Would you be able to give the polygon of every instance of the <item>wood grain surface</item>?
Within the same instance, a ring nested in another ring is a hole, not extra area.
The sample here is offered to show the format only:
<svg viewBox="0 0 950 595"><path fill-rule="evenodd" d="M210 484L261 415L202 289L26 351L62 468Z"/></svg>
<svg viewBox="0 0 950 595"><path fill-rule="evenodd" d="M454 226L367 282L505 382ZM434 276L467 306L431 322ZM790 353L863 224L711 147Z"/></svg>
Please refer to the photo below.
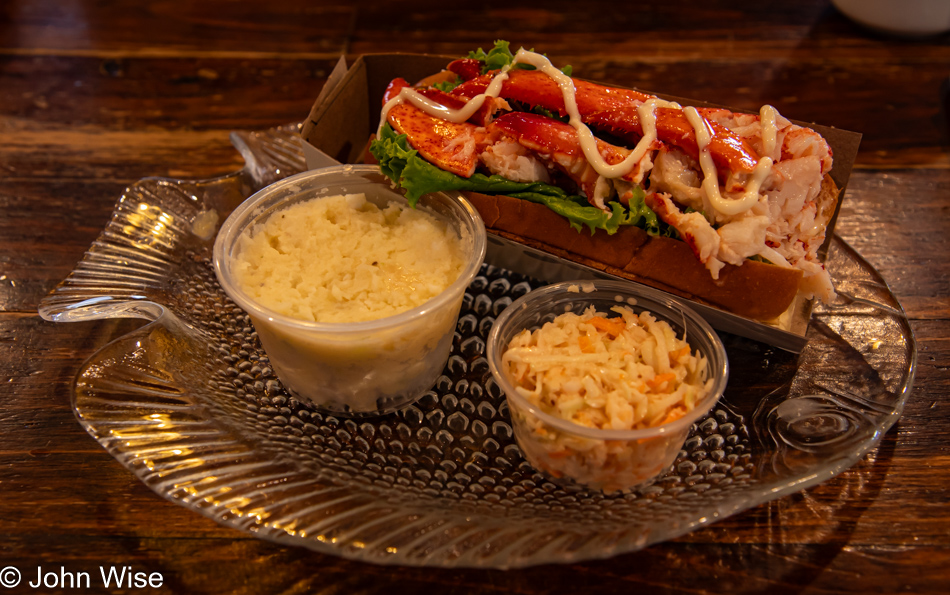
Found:
<svg viewBox="0 0 950 595"><path fill-rule="evenodd" d="M948 110L950 36L900 40L868 31L847 20L825 0L626 3L570 0L536 4L467 4L417 1L329 3L315 0L253 2L162 0L113 1L8 0L0 5L0 501L0 568L14 566L33 579L37 569L97 572L100 565L162 573L163 587L115 592L199 593L655 593L947 593L950 587L950 166ZM884 276L909 317L919 349L914 390L899 422L864 460L831 481L744 512L670 542L602 561L510 571L450 570L373 566L270 543L225 527L156 496L86 434L70 410L71 383L82 362L107 342L137 327L136 321L49 324L35 314L40 300L67 275L105 225L123 188L145 176L205 178L238 170L243 162L228 140L229 131L262 129L303 120L339 56L394 51L463 54L500 38L544 52L584 77L749 109L769 102L789 117L861 132L864 136L836 231ZM9 592L35 592L24 583Z"/></svg>

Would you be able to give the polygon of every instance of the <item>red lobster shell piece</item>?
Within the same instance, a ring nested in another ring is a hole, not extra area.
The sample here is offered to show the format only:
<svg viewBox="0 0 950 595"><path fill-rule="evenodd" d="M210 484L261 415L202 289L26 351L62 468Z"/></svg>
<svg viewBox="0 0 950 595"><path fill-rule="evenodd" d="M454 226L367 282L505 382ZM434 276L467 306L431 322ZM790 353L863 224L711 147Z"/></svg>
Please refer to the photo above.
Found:
<svg viewBox="0 0 950 595"><path fill-rule="evenodd" d="M464 82L480 76L482 64L481 60L467 58L452 61L447 67L447 70L456 73Z"/></svg>
<svg viewBox="0 0 950 595"><path fill-rule="evenodd" d="M457 124L431 116L422 110L411 105L403 103L393 106L388 113L387 120L398 134L406 134L408 142L423 158L440 168L466 178L470 177L475 171L477 163L477 156L475 152L475 125L466 122Z"/></svg>
<svg viewBox="0 0 950 595"><path fill-rule="evenodd" d="M391 100L398 96L402 89L405 88L411 87L410 83L405 78L395 78L388 84L386 89L383 94L382 103L384 105Z"/></svg>
<svg viewBox="0 0 950 595"><path fill-rule="evenodd" d="M481 128L470 122L454 123L444 120L408 103L397 103L388 110L387 120L397 133L407 135L407 141L423 158L444 170L469 178L478 166L480 152L500 142L513 142L519 144L549 167L560 170L575 182L593 204L598 205L596 188L601 177L585 157L577 132L572 126L548 117L524 112L508 112L496 118ZM608 165L620 164L631 152L629 148L619 147L597 139L597 150ZM428 98L449 108L457 109L466 103L464 99L431 89L420 91ZM410 85L403 79L394 79L387 88L382 101L386 102L397 97L403 88ZM635 183L641 169L639 163L622 178Z"/></svg>
<svg viewBox="0 0 950 595"><path fill-rule="evenodd" d="M624 139L634 144L642 137L643 132L637 107L653 97L637 91L608 87L573 78L578 109L584 123ZM555 81L542 72L531 70L510 70L501 90L501 97L544 108L562 115L566 114L563 94ZM737 172L751 172L759 160L757 154L745 140L721 125L707 120L712 133L709 149L717 168ZM657 108L656 113L657 138L661 141L680 148L696 160L699 155L695 132L682 110L670 108ZM468 80L454 89L451 94L470 98L482 93L486 90L494 75L489 73Z"/></svg>

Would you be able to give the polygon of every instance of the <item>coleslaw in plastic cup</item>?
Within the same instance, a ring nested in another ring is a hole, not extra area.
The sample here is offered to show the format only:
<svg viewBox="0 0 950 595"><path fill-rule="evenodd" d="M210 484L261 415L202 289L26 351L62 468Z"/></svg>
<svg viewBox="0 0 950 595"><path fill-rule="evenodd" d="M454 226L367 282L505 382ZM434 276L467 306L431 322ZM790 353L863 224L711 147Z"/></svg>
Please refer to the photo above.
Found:
<svg viewBox="0 0 950 595"><path fill-rule="evenodd" d="M668 469L677 457L694 423L705 416L718 402L727 384L729 369L725 349L715 332L701 317L682 303L652 288L623 281L601 280L558 283L537 289L514 301L497 319L488 337L488 360L493 377L506 394L516 439L529 464L557 480L565 478L588 488L611 492L642 486ZM630 410L645 409L642 392L658 394L657 399L670 398L675 375L666 367L663 375L642 362L657 361L656 351L689 367L702 381L680 391L688 402L670 404L676 415L664 413L658 424L630 423L627 429L617 429L625 415L632 418ZM603 357L589 352L598 350L587 338L591 335L613 341L623 331L615 330L618 324L647 338L642 356L627 344L614 357L624 365L605 371ZM609 395L613 404L590 382L609 373L623 385ZM544 365L548 375L528 378L525 370ZM575 336L558 326L571 323L584 331ZM537 339L523 333L543 329L548 329L547 338ZM585 373L587 357L597 369ZM574 351L560 351L562 345L569 345ZM599 417L603 423L587 423Z"/></svg>

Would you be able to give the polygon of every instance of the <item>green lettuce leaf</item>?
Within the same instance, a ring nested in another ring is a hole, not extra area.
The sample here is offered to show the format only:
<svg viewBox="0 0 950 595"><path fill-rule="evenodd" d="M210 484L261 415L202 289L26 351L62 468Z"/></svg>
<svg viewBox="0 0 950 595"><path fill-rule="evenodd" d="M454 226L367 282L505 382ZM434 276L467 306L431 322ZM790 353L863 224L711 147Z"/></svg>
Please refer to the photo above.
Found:
<svg viewBox="0 0 950 595"><path fill-rule="evenodd" d="M483 75L487 71L500 69L511 64L514 56L509 48L510 45L508 41L500 40L496 40L493 48L486 53L480 46L476 51L469 52L467 58L479 60L483 63L482 70Z"/></svg>
<svg viewBox="0 0 950 595"><path fill-rule="evenodd" d="M464 190L490 194L502 194L541 204L567 219L573 228L580 231L586 226L592 234L597 229L602 229L613 235L622 225L636 225L652 235L669 235L669 230L659 222L654 212L645 205L643 190L638 188L630 202L629 210L617 202L611 203L612 213L607 213L590 205L584 197L577 195L570 195L562 189L551 185L537 182L516 182L497 175L474 174L468 179L440 169L426 161L410 148L405 135L398 135L388 124L383 127L380 137L371 143L370 150L379 163L381 172L404 189L409 203L414 207L422 195L432 192L451 190Z"/></svg>
<svg viewBox="0 0 950 595"><path fill-rule="evenodd" d="M462 82L459 78L454 80L448 80L436 83L431 86L434 88L440 90L446 93L450 93L454 89L459 86Z"/></svg>
<svg viewBox="0 0 950 595"><path fill-rule="evenodd" d="M503 40L496 40L494 47L486 53L481 47L475 51L469 52L467 58L479 60L483 63L481 71L483 74L492 70L497 70L509 65L513 62L514 55L510 50L510 42ZM514 66L515 69L521 69L534 70L535 68L531 65L519 63ZM566 76L571 76L573 68L569 65L562 68L561 70Z"/></svg>

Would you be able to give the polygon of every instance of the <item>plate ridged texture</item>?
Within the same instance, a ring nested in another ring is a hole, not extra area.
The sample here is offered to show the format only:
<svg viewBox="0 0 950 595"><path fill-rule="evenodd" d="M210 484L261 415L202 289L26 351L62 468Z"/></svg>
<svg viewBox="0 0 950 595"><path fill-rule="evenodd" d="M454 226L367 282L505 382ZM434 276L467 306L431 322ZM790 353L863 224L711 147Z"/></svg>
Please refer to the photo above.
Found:
<svg viewBox="0 0 950 595"><path fill-rule="evenodd" d="M84 365L76 384L73 406L87 431L156 493L220 522L272 540L375 563L503 568L605 557L637 549L834 476L868 453L897 419L910 390L916 356L913 338L900 307L873 269L837 238L832 242L828 265L841 293L834 303L816 307L805 351L798 357L746 339L724 334L733 374L721 405L696 425L672 468L651 485L623 493L605 494L552 480L527 465L514 441L507 406L488 369L484 342L495 318L512 300L543 283L487 264L466 293L450 359L436 385L415 404L390 416L352 420L323 414L289 397L271 368L247 315L228 300L216 282L210 262L211 241L193 233L196 215L213 209L222 217L257 186L302 168L291 128L236 138L249 166L240 173L204 182L143 180L118 201L114 218L73 274L44 301L41 312L47 319L63 321L136 316L152 321L99 351Z"/></svg>

